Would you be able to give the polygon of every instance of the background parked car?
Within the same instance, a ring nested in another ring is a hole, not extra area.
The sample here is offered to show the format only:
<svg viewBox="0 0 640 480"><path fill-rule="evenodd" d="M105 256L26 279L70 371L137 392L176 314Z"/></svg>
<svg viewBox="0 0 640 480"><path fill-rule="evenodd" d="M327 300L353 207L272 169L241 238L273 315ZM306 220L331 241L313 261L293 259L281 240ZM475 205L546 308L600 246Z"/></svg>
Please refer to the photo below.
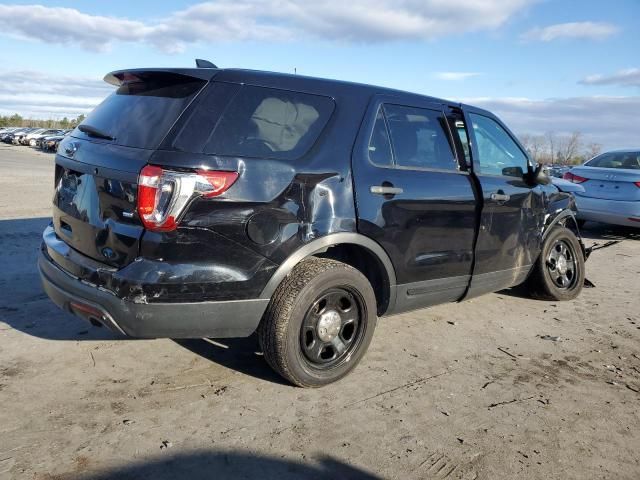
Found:
<svg viewBox="0 0 640 480"><path fill-rule="evenodd" d="M30 135L28 142L29 146L34 147L38 147L40 141L44 138L48 136L59 135L63 133L63 129L47 129L39 133Z"/></svg>
<svg viewBox="0 0 640 480"><path fill-rule="evenodd" d="M640 149L635 150L611 151L597 156L580 166L572 168L569 172L565 173L563 178L575 184L579 184L584 188L584 192L574 192L578 211L577 217L582 224L587 221L593 221L640 228Z"/></svg>
<svg viewBox="0 0 640 480"><path fill-rule="evenodd" d="M39 148L45 151L52 152L56 152L58 145L71 131L72 130L65 130L62 134L44 137L39 140Z"/></svg>
<svg viewBox="0 0 640 480"><path fill-rule="evenodd" d="M23 145L28 145L30 144L30 140L36 136L37 135L46 131L48 129L40 128L36 128L23 137L22 138L20 143Z"/></svg>
<svg viewBox="0 0 640 480"><path fill-rule="evenodd" d="M16 127L7 127L0 129L0 141L7 143L11 142L10 138L14 132L15 132L20 128Z"/></svg>
<svg viewBox="0 0 640 480"><path fill-rule="evenodd" d="M38 147L40 141L44 138L48 136L59 135L64 131L61 129L47 129L37 134L34 135L33 134L29 140L28 145L32 147Z"/></svg>
<svg viewBox="0 0 640 480"><path fill-rule="evenodd" d="M570 170L571 167L562 165L549 165L545 170L548 176L554 177L557 178L562 178L565 173Z"/></svg>
<svg viewBox="0 0 640 480"><path fill-rule="evenodd" d="M19 145L25 136L33 131L33 129L29 128L25 128L14 131L10 135L10 141L6 143L11 143L17 145Z"/></svg>

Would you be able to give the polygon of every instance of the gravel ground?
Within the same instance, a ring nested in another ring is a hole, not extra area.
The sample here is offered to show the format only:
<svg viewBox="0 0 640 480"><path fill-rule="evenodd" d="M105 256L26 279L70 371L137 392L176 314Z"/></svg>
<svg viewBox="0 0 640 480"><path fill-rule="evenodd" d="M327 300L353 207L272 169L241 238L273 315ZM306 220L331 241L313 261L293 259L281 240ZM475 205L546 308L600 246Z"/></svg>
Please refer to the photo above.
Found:
<svg viewBox="0 0 640 480"><path fill-rule="evenodd" d="M40 233L47 223L53 184L53 157L25 147L0 146L0 479L251 478L549 479L640 479L640 232L588 224L585 233L587 245L613 238L624 241L594 254L587 264L587 277L596 285L574 301L562 303L534 301L506 291L458 304L449 304L381 320L364 362L343 381L319 390L303 390L282 383L260 357L255 338L215 341L129 340L88 325L59 310L43 295L35 265Z"/></svg>

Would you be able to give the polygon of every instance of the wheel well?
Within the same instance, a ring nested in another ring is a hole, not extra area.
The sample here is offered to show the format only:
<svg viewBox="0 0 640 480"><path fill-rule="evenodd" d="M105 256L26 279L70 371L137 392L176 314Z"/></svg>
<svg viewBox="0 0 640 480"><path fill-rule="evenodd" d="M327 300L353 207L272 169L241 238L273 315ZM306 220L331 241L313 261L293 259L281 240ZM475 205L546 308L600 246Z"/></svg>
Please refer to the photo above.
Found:
<svg viewBox="0 0 640 480"><path fill-rule="evenodd" d="M323 258L328 258L345 263L359 270L369 281L373 289L376 296L377 306L377 314L380 316L386 311L389 305L390 293L389 279L384 266L377 256L372 252L366 248L355 244L339 244L330 247L325 251L313 255L313 256Z"/></svg>
<svg viewBox="0 0 640 480"><path fill-rule="evenodd" d="M563 221L564 226L570 230L575 234L577 238L581 238L579 230L578 220L577 222L576 218L572 215L568 215Z"/></svg>
<svg viewBox="0 0 640 480"><path fill-rule="evenodd" d="M573 232L579 240L581 237L580 235L578 222L574 215L570 214L567 214L557 221L551 224L547 230L549 232L556 226L561 226L566 228Z"/></svg>

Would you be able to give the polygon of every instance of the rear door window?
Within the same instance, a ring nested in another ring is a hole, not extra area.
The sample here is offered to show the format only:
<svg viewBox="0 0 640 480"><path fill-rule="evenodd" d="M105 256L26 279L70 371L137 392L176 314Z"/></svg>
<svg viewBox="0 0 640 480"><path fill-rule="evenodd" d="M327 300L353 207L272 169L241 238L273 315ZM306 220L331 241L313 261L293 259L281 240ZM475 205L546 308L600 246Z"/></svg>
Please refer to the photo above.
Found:
<svg viewBox="0 0 640 480"><path fill-rule="evenodd" d="M420 168L456 171L458 169L449 136L446 131L446 119L441 111L396 105L385 105L384 109L389 128L396 165L400 167L415 168Z"/></svg>
<svg viewBox="0 0 640 480"><path fill-rule="evenodd" d="M371 162L380 166L390 167L393 163L393 157L389 135L383 108L381 106L378 110L372 133L370 139L368 147L368 155Z"/></svg>

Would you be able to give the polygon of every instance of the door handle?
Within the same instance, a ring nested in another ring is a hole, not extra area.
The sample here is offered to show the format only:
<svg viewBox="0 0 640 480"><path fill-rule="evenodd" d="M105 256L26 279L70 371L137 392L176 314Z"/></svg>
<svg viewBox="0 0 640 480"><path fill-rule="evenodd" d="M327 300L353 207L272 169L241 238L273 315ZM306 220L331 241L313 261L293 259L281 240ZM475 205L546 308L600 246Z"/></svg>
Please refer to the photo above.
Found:
<svg viewBox="0 0 640 480"><path fill-rule="evenodd" d="M388 186L370 186L370 192L374 194L385 195L394 195L403 193L403 189L398 187Z"/></svg>
<svg viewBox="0 0 640 480"><path fill-rule="evenodd" d="M503 193L505 192L499 191L497 192L493 192L490 196L491 200L497 202L506 202L510 200L510 195L506 194Z"/></svg>

